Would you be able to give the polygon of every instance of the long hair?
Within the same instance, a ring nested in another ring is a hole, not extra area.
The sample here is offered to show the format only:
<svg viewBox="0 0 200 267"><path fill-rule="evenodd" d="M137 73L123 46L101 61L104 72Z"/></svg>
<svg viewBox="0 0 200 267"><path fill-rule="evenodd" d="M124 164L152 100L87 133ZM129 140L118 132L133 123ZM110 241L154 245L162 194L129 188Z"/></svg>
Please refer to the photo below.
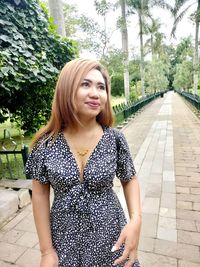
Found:
<svg viewBox="0 0 200 267"><path fill-rule="evenodd" d="M112 126L113 120L113 116L112 109L110 101L110 93L111 93L109 76L105 68L98 62L94 60L86 59L74 59L66 64L61 71L57 82L53 100L52 105L51 116L46 126L40 129L35 135L33 139L32 144L33 144L45 134L48 134L49 137L55 136L66 127L69 126L75 130L80 122L77 115L78 108L75 102L75 99L77 91L88 72L93 69L96 69L100 71L105 81L106 88L107 94L107 101L103 110L97 115L96 119L99 124L103 126Z"/></svg>

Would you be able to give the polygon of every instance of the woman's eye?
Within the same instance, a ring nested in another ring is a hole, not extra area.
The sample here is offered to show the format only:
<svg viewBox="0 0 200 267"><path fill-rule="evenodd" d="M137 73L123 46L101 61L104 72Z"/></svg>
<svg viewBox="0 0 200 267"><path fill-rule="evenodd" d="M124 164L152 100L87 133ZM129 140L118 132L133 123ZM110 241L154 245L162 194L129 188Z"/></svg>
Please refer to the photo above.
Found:
<svg viewBox="0 0 200 267"><path fill-rule="evenodd" d="M107 88L103 85L102 85L98 87L100 88L98 89L104 90Z"/></svg>
<svg viewBox="0 0 200 267"><path fill-rule="evenodd" d="M83 87L89 87L89 83L88 82L84 82L80 85Z"/></svg>

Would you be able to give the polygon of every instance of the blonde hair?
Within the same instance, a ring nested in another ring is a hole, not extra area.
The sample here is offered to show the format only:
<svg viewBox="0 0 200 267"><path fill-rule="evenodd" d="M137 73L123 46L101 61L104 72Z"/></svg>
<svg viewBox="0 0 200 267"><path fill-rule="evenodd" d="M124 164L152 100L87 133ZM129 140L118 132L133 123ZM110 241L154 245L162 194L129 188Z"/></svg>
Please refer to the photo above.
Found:
<svg viewBox="0 0 200 267"><path fill-rule="evenodd" d="M44 135L48 133L48 136L55 136L68 125L74 129L76 129L78 124L81 124L77 116L77 107L75 103L75 99L76 93L82 82L84 78L90 70L95 69L99 70L104 78L106 87L107 95L107 101L104 109L98 114L96 119L99 124L103 126L112 126L113 120L113 116L112 109L110 101L110 83L109 76L107 72L103 66L98 62L94 60L86 59L74 59L66 64L61 71L57 83L52 105L51 117L46 126L39 130L35 135L33 139L32 144L33 144Z"/></svg>

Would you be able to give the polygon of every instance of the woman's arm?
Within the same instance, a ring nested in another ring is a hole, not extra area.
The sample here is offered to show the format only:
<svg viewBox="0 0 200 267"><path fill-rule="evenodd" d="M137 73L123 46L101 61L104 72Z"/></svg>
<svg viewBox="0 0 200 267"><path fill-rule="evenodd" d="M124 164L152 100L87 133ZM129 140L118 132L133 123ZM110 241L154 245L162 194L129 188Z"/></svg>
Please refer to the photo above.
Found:
<svg viewBox="0 0 200 267"><path fill-rule="evenodd" d="M125 243L125 248L122 256L116 260L114 264L116 265L121 263L127 259L129 256L129 261L127 262L125 266L127 267L132 266L132 265L137 257L137 249L138 245L141 226L141 213L140 192L139 184L137 178L137 177L134 176L130 181L126 182L122 182L123 189L129 214L130 221L129 222L123 229L117 241L113 250L118 250L123 243Z"/></svg>
<svg viewBox="0 0 200 267"><path fill-rule="evenodd" d="M33 213L36 227L39 239L40 247L42 258L40 267L45 267L58 266L58 261L57 256L53 247L51 235L50 224L50 184L44 185L35 180L33 180L32 185L32 199Z"/></svg>
<svg viewBox="0 0 200 267"><path fill-rule="evenodd" d="M140 190L138 180L136 176L135 176L128 182L122 182L123 189L129 214L129 216L130 220L134 220L139 219L141 222L141 211L140 194Z"/></svg>

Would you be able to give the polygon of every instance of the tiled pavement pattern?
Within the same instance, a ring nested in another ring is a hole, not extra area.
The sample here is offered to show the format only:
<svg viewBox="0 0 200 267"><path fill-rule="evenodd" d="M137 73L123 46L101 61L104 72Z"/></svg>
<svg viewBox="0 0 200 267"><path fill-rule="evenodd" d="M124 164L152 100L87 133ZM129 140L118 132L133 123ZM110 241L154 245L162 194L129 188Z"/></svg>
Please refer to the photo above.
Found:
<svg viewBox="0 0 200 267"><path fill-rule="evenodd" d="M143 214L143 222L138 255L143 267L200 267L200 122L176 93L170 92L163 98L157 99L147 107L133 119L122 130L127 138L136 167L141 187L142 204ZM0 229L0 267L39 267L39 259L38 242L32 216L31 205L24 209ZM115 181L115 189L124 205L121 188L119 190L119 182Z"/></svg>

